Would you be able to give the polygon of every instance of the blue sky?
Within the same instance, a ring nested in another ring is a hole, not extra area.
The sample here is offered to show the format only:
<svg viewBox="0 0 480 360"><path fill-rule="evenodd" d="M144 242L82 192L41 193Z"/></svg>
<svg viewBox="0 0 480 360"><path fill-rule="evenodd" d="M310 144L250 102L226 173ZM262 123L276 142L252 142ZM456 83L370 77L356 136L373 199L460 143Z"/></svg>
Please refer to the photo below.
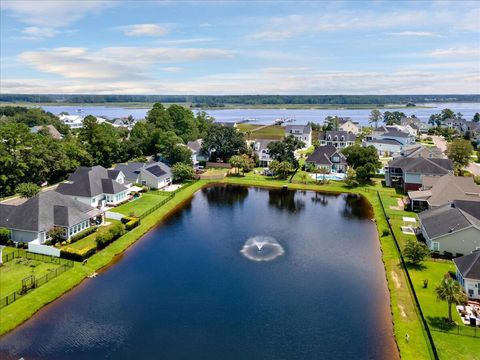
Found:
<svg viewBox="0 0 480 360"><path fill-rule="evenodd" d="M1 1L1 76L0 91L7 93L223 94L405 94L480 93L480 2L458 1L407 2L395 1L336 1L332 2L216 1L201 2L147 1Z"/></svg>

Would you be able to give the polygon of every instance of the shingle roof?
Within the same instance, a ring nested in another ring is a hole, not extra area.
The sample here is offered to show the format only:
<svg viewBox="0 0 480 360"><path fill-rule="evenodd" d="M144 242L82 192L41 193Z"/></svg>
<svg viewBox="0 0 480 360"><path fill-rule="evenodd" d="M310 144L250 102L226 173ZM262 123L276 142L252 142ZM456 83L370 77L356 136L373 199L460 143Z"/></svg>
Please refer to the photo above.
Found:
<svg viewBox="0 0 480 360"><path fill-rule="evenodd" d="M55 191L44 191L22 203L16 206L0 204L0 225L7 228L31 231L49 231L54 225L61 226L72 226L90 218L96 215L100 212L88 205L72 199Z"/></svg>
<svg viewBox="0 0 480 360"><path fill-rule="evenodd" d="M464 279L465 278L477 280L480 280L480 250L477 250L472 253L464 256L453 259L454 262Z"/></svg>
<svg viewBox="0 0 480 360"><path fill-rule="evenodd" d="M125 176L126 179L131 180L135 182L137 181L140 171L139 169L145 166L145 163L139 162L130 162L132 163L123 164L119 164L115 166L115 170L121 171Z"/></svg>
<svg viewBox="0 0 480 360"><path fill-rule="evenodd" d="M458 231L473 226L480 227L480 219L470 214L464 210L466 208L461 206L462 204L455 203L453 204L447 204L440 207L425 211L419 214L420 221L429 238L433 239L445 235L454 231Z"/></svg>
<svg viewBox="0 0 480 360"><path fill-rule="evenodd" d="M318 165L332 165L331 157L336 153L340 156L341 162L338 164L346 164L346 161L344 155L338 152L338 150L332 145L328 145L324 146L321 146L314 151L306 160L308 162L312 162Z"/></svg>
<svg viewBox="0 0 480 360"><path fill-rule="evenodd" d="M41 129L46 128L51 136L56 139L60 139L63 137L62 135L53 125L49 124L50 125L44 125L34 126L30 129L32 133L38 133Z"/></svg>
<svg viewBox="0 0 480 360"><path fill-rule="evenodd" d="M294 134L294 131L301 131L303 135L304 134L308 134L312 132L311 127L310 125L287 125L285 128L286 133L290 134Z"/></svg>
<svg viewBox="0 0 480 360"><path fill-rule="evenodd" d="M438 206L458 200L467 200L475 202L480 210L480 185L476 185L472 177L460 177L448 174L440 177L432 177L426 176L422 178L422 187L430 191L431 195L428 199L430 206Z"/></svg>
<svg viewBox="0 0 480 360"><path fill-rule="evenodd" d="M403 157L399 157L389 162L388 166L390 167L401 168L404 173L416 173L434 175L444 175L453 170L453 164L451 160L447 159L426 159L422 157L411 158Z"/></svg>
<svg viewBox="0 0 480 360"><path fill-rule="evenodd" d="M343 130L335 131L331 130L333 131L320 132L319 135L319 140L334 141L355 141L356 137L356 135L352 133ZM342 135L344 138L344 140L341 140ZM332 139L328 139L328 136L332 137L330 138Z"/></svg>
<svg viewBox="0 0 480 360"><path fill-rule="evenodd" d="M120 192L128 189L123 185L115 182L112 178L115 172L110 172L101 166L96 166L92 167L79 167L69 178L69 183L62 183L57 187L56 191L62 194L67 195L86 197L91 197L105 193L111 194L114 189ZM112 180L110 181L102 181L104 180ZM113 181L117 184L112 184Z"/></svg>
<svg viewBox="0 0 480 360"><path fill-rule="evenodd" d="M193 152L197 152L197 153L201 150L202 146L202 139L196 139L198 140L190 141L187 143L187 147Z"/></svg>
<svg viewBox="0 0 480 360"><path fill-rule="evenodd" d="M366 141L367 146L370 143L377 143L382 144L395 145L402 146L403 144L397 140L391 139L374 139Z"/></svg>

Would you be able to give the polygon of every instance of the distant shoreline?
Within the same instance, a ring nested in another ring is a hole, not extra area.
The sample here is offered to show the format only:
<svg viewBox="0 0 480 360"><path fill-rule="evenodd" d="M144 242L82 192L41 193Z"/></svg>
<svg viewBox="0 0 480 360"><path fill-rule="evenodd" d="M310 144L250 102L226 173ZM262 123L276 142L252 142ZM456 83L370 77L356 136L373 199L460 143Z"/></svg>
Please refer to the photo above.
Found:
<svg viewBox="0 0 480 360"><path fill-rule="evenodd" d="M381 106L377 104L321 104L317 105L311 104L258 104L254 105L250 104L227 104L224 106L211 106L193 107L194 109L203 110L221 110L244 109L286 109L309 110L352 110L373 109L375 108L380 110L385 109L415 109L434 108L434 106L429 106L418 104L414 107L403 104L385 104ZM36 103L30 102L0 102L0 106L18 106L31 107L54 106L68 106L81 108L84 107L118 107L136 109L151 108L154 103L146 102L125 102L91 103L77 103L55 102ZM175 104L186 107L191 108L192 103L178 103L162 102L163 105L168 106ZM453 101L450 103L458 103L458 101Z"/></svg>

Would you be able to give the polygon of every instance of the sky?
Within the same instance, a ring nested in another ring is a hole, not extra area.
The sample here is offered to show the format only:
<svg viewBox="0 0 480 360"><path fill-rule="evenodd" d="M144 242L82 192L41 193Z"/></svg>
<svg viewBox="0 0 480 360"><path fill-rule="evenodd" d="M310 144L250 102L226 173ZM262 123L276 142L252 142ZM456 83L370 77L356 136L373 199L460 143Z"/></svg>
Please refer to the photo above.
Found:
<svg viewBox="0 0 480 360"><path fill-rule="evenodd" d="M351 1L294 1L179 1L16 1L0 0L0 92L5 93L113 94L435 94L480 94L480 1Z"/></svg>

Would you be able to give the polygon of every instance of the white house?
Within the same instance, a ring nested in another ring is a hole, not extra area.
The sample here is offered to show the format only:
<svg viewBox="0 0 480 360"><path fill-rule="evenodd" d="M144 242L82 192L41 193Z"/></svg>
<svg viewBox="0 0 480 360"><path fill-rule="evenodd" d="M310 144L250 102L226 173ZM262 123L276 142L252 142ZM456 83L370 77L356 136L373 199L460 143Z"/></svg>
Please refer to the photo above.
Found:
<svg viewBox="0 0 480 360"><path fill-rule="evenodd" d="M402 130L395 126L381 126L374 130L371 135L367 136L362 146L375 146L380 156L393 156L400 153L404 146L415 143L416 136L408 132L408 130Z"/></svg>
<svg viewBox="0 0 480 360"><path fill-rule="evenodd" d="M69 177L68 182L59 184L56 191L62 194L67 195L74 199L94 207L102 207L106 205L116 205L128 199L129 189L124 184L125 176L121 171L115 170L108 170L101 166L95 166L93 167L80 167Z"/></svg>
<svg viewBox="0 0 480 360"><path fill-rule="evenodd" d="M103 212L100 210L54 191L44 191L29 199L20 204L14 205L0 204L0 227L4 227L10 230L11 239L15 242L30 242L38 244L42 244L49 239L48 232L54 228L62 228L64 231L63 238L68 239L74 235L91 226L100 224L103 220Z"/></svg>
<svg viewBox="0 0 480 360"><path fill-rule="evenodd" d="M201 161L208 161L209 159L208 153L202 151L202 143L203 143L202 139L196 139L198 140L190 141L187 143L187 147L189 148L192 153L192 162L194 166L199 164L198 163Z"/></svg>
<svg viewBox="0 0 480 360"><path fill-rule="evenodd" d="M480 250L477 250L472 253L464 256L453 259L456 267L456 271L457 279L463 287L469 298L474 299L480 299Z"/></svg>
<svg viewBox="0 0 480 360"><path fill-rule="evenodd" d="M345 131L326 131L319 133L319 140L321 146L332 145L338 149L342 149L346 147L351 146L355 144L356 134Z"/></svg>
<svg viewBox="0 0 480 360"><path fill-rule="evenodd" d="M258 157L259 162L259 166L268 167L271 162L273 160L270 156L269 150L268 148L268 144L276 140L266 139L256 139L250 142L253 149L257 155Z"/></svg>
<svg viewBox="0 0 480 360"><path fill-rule="evenodd" d="M115 168L115 170L123 174L126 180L130 182L139 184L156 189L160 189L171 184L172 180L172 175L170 167L161 162L153 162L149 163L141 162L134 162L126 164L118 164Z"/></svg>
<svg viewBox="0 0 480 360"><path fill-rule="evenodd" d="M61 120L64 124L69 126L70 128L75 129L82 128L83 126L83 121L84 117L79 115L66 115L62 114L59 116L60 122Z"/></svg>
<svg viewBox="0 0 480 360"><path fill-rule="evenodd" d="M287 125L285 129L285 136L293 136L298 139L304 142L305 144L305 148L311 147L312 143L312 130L310 125Z"/></svg>

